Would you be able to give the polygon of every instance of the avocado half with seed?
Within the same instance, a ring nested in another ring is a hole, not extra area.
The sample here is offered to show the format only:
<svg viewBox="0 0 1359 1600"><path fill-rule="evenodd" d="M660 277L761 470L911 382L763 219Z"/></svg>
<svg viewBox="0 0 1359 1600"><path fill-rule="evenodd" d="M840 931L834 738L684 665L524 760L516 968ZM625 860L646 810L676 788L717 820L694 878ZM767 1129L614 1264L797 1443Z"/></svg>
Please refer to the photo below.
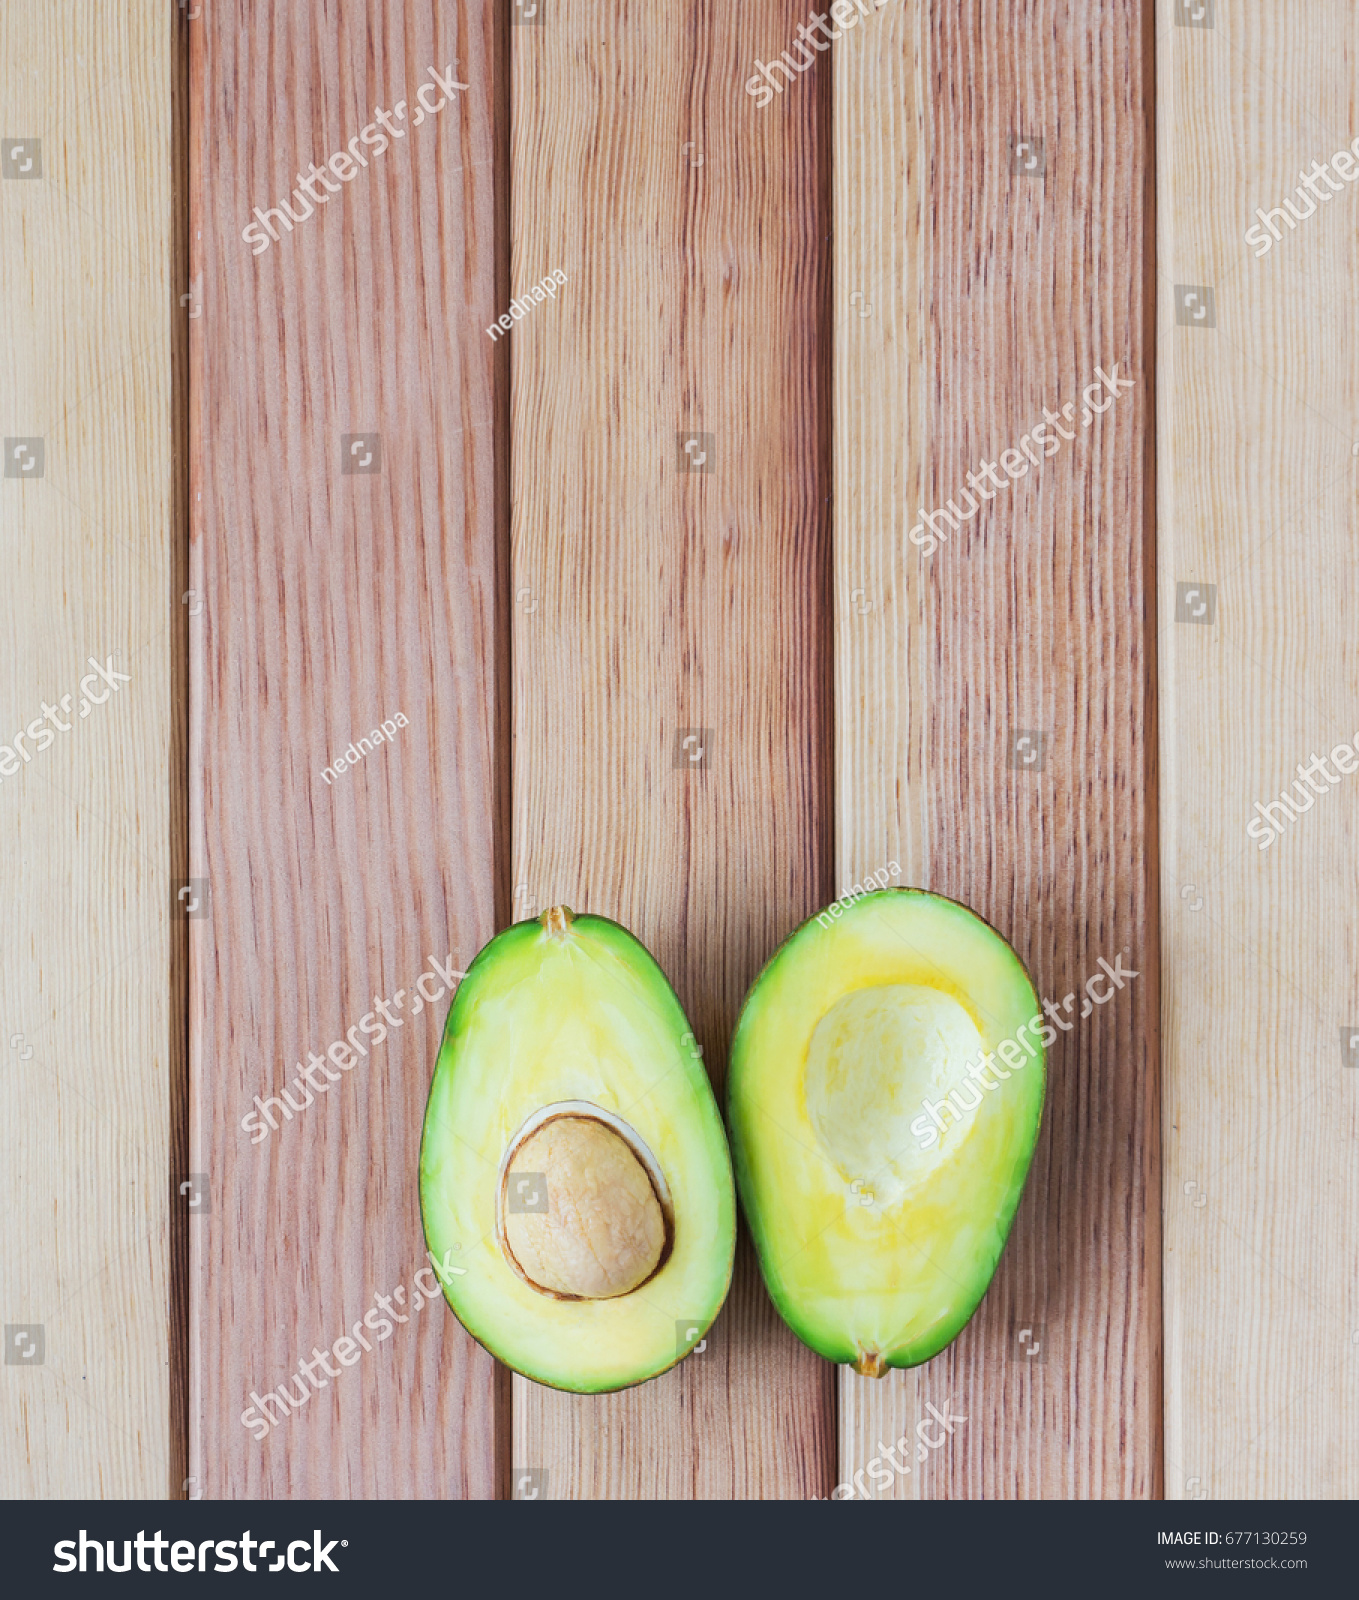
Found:
<svg viewBox="0 0 1359 1600"><path fill-rule="evenodd" d="M871 1377L927 1361L949 1343L969 1320L991 1281L1019 1202L1039 1131L1045 1084L1045 1047L1055 1036L1019 956L994 929L960 904L920 890L887 888L805 922L772 957L746 998L732 1046L728 1110L737 1185L770 1293L784 1320L813 1351Z"/></svg>
<svg viewBox="0 0 1359 1600"><path fill-rule="evenodd" d="M717 1315L730 1283L735 1239L735 1199L729 1155L719 1112L691 1029L659 966L639 942L611 920L554 907L539 919L513 925L482 949L459 986L448 1017L427 1106L419 1168L424 1228L452 1310L474 1338L522 1376L583 1394L614 1390L657 1376L694 1347Z"/></svg>

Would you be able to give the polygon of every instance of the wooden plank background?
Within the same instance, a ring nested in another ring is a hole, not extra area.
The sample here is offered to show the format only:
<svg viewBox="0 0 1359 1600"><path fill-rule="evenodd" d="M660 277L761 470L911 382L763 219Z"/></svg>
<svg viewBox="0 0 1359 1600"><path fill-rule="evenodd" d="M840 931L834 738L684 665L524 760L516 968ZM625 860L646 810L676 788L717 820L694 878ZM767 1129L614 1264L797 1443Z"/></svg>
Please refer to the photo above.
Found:
<svg viewBox="0 0 1359 1600"><path fill-rule="evenodd" d="M1245 825L1310 759L1359 734L1359 662L1353 642L1359 241L1348 184L1257 257L1244 231L1357 134L1359 24L1346 0L1216 0L1196 16L1175 0L893 0L761 110L741 87L809 14L785 0L727 9L578 0L525 27L487 2L208 0L193 21L149 0L0 10L1 139L42 139L43 178L0 180L1 432L45 441L41 480L0 479L2 740L114 651L131 681L12 775L1 775L0 1145L13 1185L0 1321L44 1326L42 1365L1 1367L0 1493L26 1495L496 1496L536 1468L551 1498L824 1496L937 1407L968 1420L891 1488L899 1498L1158 1495L1187 1498L1355 1496L1357 1107L1353 800L1343 779L1262 852ZM701 1355L619 1397L574 1398L506 1378L437 1303L257 1443L239 1416L422 1265L415 1161L445 1001L413 1014L327 1097L254 1146L241 1117L435 959L462 967L498 927L560 901L625 921L673 978L719 1085L739 1000L777 941L833 894L886 864L990 917L1057 1003L1115 958L1140 974L1053 1047L1043 1138L999 1278L965 1335L927 1368L877 1384L832 1372L776 1320L743 1240L733 1294ZM908 541L917 519L1115 362L1137 385L927 558ZM375 118L451 62L467 86L257 257L240 231ZM497 345L483 331L516 293L558 267L568 282ZM398 709L410 725L329 785L321 769ZM381 435L380 472L341 474L341 435ZM186 646L191 692L187 872L182 788ZM178 1182L202 1174L210 1211L186 1222ZM1010 765L1022 734L1045 736L1041 771ZM210 915L177 919L185 875ZM191 431L187 488L175 416Z"/></svg>
<svg viewBox="0 0 1359 1600"><path fill-rule="evenodd" d="M841 1375L841 1481L848 1481L935 1407L969 1419L893 1487L900 1497L1144 1497L1159 1494L1159 1276L1154 792L1146 730L1154 725L1147 651L1149 593L1149 38L1137 0L1092 7L1073 0L973 0L953 6L905 5L835 45L837 885L899 859L901 879L963 900L1014 943L1042 995L1060 1003L1116 957L1140 976L1049 1050L1049 1098L1029 1186L993 1287L961 1339L925 1368L877 1382ZM967 475L1069 401L1076 437L926 557L908 539L921 510L966 503ZM1138 383L1082 429L1081 388L1114 365ZM1025 729L1045 737L1041 770L1012 769L1009 755Z"/></svg>
<svg viewBox="0 0 1359 1600"><path fill-rule="evenodd" d="M31 760L0 778L0 1163L6 1176L6 1246L0 1257L0 1322L23 1329L34 1365L0 1365L0 1495L13 1498L166 1496L180 1491L185 1459L171 1339L171 1181L183 1108L182 1011L172 1009L174 647L182 625L172 558L171 281L171 95L174 31L170 7L131 0L98 8L65 1L0 8L0 236L0 303L5 310L0 371L0 434L43 441L43 474L30 481L0 478L0 744L54 706L47 747L26 745ZM130 678L79 713L90 655ZM36 176L13 177L8 143L21 138Z"/></svg>
<svg viewBox="0 0 1359 1600"><path fill-rule="evenodd" d="M925 4L908 2L838 41L834 69L834 524L836 893L897 862L896 883L929 887L929 772L925 757L931 637L924 564L905 558L906 510L923 502L929 419L930 230L927 226L932 90L929 74L929 21ZM868 1380L845 1367L838 1369L839 1483L851 1483L857 1470L876 1497L920 1499L924 1475L909 1446L910 1475L893 1473L889 1490L865 1473L869 1462L910 1432L921 1417L922 1376L917 1369Z"/></svg>
<svg viewBox="0 0 1359 1600"><path fill-rule="evenodd" d="M555 302L534 308L513 333L514 867L518 917L558 902L621 920L651 949L675 986L720 1089L730 1031L747 986L779 941L825 900L829 887L828 372L823 370L828 221L826 73L765 114L733 90L761 59L786 46L802 13L788 0L697 12L680 0L659 0L642 17L617 0L588 0L513 31L513 283L519 290L560 267L568 280ZM778 1321L743 1240L731 1296L703 1351L656 1381L611 1397L571 1397L515 1379L513 1467L546 1471L549 1497L801 1497L828 1494L834 1468L833 1373ZM705 471L681 471L686 431L707 435ZM689 729L701 731L701 764L680 748Z"/></svg>
<svg viewBox="0 0 1359 1600"><path fill-rule="evenodd" d="M413 1015L415 981L433 959L463 967L506 915L496 878L506 800L495 674L504 646L499 594L494 350L484 334L496 297L495 136L503 80L490 5L378 0L327 8L217 0L193 26L194 274L204 313L195 323L193 584L205 606L195 648L192 874L208 881L211 917L193 920L192 1169L209 1174L212 1214L194 1222L191 1468L207 1497L462 1497L495 1493L496 1380L492 1363L437 1302L259 1440L239 1421L253 1393L271 1391L399 1285L408 1297L424 1256L416 1173L423 1110L447 1002ZM256 1096L276 1095L311 1050L323 1051L400 988L407 1014L360 1066L260 1145L240 1125ZM403 99L412 105L403 135L260 256L241 237L255 207L275 207L306 172ZM412 119L417 86L453 63L468 90L418 127ZM410 725L329 782L322 772L350 743L400 712ZM380 434L379 472L342 475L342 435Z"/></svg>
<svg viewBox="0 0 1359 1600"><path fill-rule="evenodd" d="M1359 1210L1359 1057L1347 1044L1359 1021L1355 923L1359 776L1339 776L1263 852L1246 827L1308 764L1359 733L1356 548L1359 477L1359 180L1311 199L1299 179L1359 136L1359 16L1346 1L1219 0L1211 28L1177 27L1169 0L1160 7L1160 575L1165 944L1166 1481L1174 1498L1359 1496L1359 1277L1354 1220ZM1276 218L1267 254L1245 232L1288 197L1300 219ZM1191 621L1212 586L1213 610Z"/></svg>

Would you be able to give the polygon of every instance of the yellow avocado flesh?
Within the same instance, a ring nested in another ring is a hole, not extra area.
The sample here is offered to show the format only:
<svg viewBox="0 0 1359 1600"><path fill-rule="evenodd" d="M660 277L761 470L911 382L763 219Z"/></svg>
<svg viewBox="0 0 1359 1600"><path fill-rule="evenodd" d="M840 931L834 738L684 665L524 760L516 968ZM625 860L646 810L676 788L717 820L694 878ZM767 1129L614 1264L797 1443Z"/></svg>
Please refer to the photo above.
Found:
<svg viewBox="0 0 1359 1600"><path fill-rule="evenodd" d="M1038 1133L1044 1094L1044 1041L1053 1037L1021 961L1000 935L960 904L918 890L888 890L856 899L837 919L826 914L803 925L774 956L747 998L733 1044L729 1086L729 1121L737 1183L771 1297L798 1337L827 1358L873 1373L926 1361L955 1337L976 1308L994 1273L1018 1203Z"/></svg>
<svg viewBox="0 0 1359 1600"><path fill-rule="evenodd" d="M714 1320L729 1287L735 1238L735 1200L725 1136L706 1072L680 1005L654 960L626 930L602 917L551 914L507 929L481 952L460 985L448 1018L428 1102L421 1156L421 1196L427 1242L443 1273L447 1300L468 1331L508 1366L539 1382L578 1392L603 1392L645 1380L672 1366ZM509 1241L535 1238L533 1268L557 1285L527 1282ZM657 1264L642 1259L655 1242L648 1187L665 1213L665 1242ZM547 1215L515 1208L542 1203L536 1179L558 1186ZM567 1123L598 1130L576 1141Z"/></svg>

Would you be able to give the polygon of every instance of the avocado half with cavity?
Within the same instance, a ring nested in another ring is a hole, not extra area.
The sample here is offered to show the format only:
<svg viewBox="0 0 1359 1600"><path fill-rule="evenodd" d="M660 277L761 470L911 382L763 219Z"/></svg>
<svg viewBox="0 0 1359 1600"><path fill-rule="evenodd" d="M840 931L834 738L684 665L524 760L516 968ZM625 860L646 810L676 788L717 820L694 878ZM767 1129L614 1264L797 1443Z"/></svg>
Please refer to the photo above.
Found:
<svg viewBox="0 0 1359 1600"><path fill-rule="evenodd" d="M585 1394L614 1390L657 1376L694 1348L716 1316L730 1285L735 1237L735 1198L727 1143L699 1049L676 997L654 959L625 929L610 920L557 907L501 933L480 952L460 985L448 1017L427 1106L420 1162L420 1191L426 1236L451 1308L472 1336L505 1364L540 1383Z"/></svg>
<svg viewBox="0 0 1359 1600"><path fill-rule="evenodd" d="M929 1360L961 1332L990 1284L1018 1205L1038 1135L1045 1088L1045 1047L1055 1036L1019 956L993 928L956 902L916 889L889 889L836 905L803 924L775 953L746 998L733 1043L729 1080L729 1122L737 1184L770 1294L783 1318L813 1351L871 1377Z"/></svg>

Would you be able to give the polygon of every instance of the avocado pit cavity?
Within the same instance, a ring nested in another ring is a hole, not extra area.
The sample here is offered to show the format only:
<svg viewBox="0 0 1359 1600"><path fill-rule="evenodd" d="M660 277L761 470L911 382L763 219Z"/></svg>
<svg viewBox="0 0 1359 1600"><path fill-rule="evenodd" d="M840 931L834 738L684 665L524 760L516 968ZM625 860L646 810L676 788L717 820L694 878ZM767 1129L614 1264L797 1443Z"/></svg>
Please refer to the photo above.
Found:
<svg viewBox="0 0 1359 1600"><path fill-rule="evenodd" d="M808 1047L804 1081L808 1114L819 1141L849 1186L857 1176L881 1207L893 1206L930 1174L961 1140L966 1129L951 1104L952 1120L937 1147L927 1152L910 1128L926 1102L943 1100L959 1083L971 1092L974 1108L982 1096L965 1069L983 1058L984 1044L973 1019L954 996L923 985L898 983L854 989L837 1000L817 1022Z"/></svg>
<svg viewBox="0 0 1359 1600"><path fill-rule="evenodd" d="M536 1290L565 1299L604 1299L627 1295L653 1275L667 1250L668 1232L666 1215L652 1175L621 1123L616 1127L594 1115L563 1114L541 1122L513 1145L505 1163L501 1201L501 1247L513 1268ZM535 1182L546 1184L546 1209L519 1209L513 1197L536 1197ZM533 1175L526 1188L521 1186L525 1174Z"/></svg>

